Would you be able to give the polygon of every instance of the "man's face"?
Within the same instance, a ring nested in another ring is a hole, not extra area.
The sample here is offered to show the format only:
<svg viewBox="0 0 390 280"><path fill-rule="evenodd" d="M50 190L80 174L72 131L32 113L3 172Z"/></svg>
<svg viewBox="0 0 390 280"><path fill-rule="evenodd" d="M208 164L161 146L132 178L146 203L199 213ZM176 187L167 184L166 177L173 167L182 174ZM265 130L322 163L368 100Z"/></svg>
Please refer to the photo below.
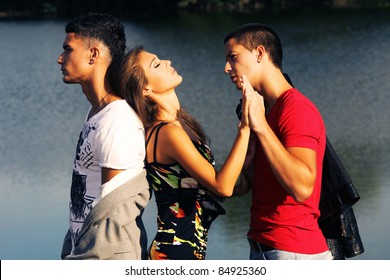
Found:
<svg viewBox="0 0 390 280"><path fill-rule="evenodd" d="M67 33L63 45L64 50L56 62L61 65L61 69L63 76L63 81L66 83L81 83L88 79L91 68L91 65L89 64L91 57L91 52L87 47L83 39L75 35L75 33Z"/></svg>
<svg viewBox="0 0 390 280"><path fill-rule="evenodd" d="M229 74L231 80L235 84L237 89L242 89L241 82L240 82L242 75L246 75L250 81L250 77L254 74L254 66L256 66L257 59L256 56L256 50L250 51L242 45L236 42L237 41L233 38L226 43L225 48L226 61L225 70L226 73Z"/></svg>

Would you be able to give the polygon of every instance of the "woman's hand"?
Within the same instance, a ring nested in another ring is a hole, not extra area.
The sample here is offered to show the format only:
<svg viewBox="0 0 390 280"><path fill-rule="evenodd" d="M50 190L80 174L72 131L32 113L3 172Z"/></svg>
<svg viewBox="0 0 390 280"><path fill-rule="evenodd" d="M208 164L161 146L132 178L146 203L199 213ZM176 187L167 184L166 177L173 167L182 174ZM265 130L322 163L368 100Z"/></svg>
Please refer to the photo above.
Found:
<svg viewBox="0 0 390 280"><path fill-rule="evenodd" d="M242 94L242 112L240 121L239 128L250 128L249 113L249 104L251 103L252 95L249 90L253 87L248 87L248 82L245 75L244 74L242 78L241 76Z"/></svg>

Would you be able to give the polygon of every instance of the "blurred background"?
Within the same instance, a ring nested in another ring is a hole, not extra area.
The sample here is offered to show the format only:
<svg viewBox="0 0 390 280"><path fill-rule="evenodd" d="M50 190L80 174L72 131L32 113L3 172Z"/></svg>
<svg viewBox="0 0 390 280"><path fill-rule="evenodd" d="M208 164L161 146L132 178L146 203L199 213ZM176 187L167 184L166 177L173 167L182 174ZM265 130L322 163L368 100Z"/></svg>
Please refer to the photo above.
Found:
<svg viewBox="0 0 390 280"><path fill-rule="evenodd" d="M90 0L3 0L0 4L0 14L4 17L52 17L56 18L73 16L93 10L98 11L103 11L120 16L158 14L171 14L180 12L213 13L235 12L246 13L260 12L265 13L275 13L297 11L303 11L353 9L366 9L389 8L390 5L389 0L297 0L293 1L283 0L146 0L100 0L98 1Z"/></svg>
<svg viewBox="0 0 390 280"><path fill-rule="evenodd" d="M390 208L390 132L390 1L345 0L313 1L216 1L133 1L117 0L103 1L71 0L65 1L23 0L19 1L1 0L0 5L0 160L0 259L50 260L59 259L62 241L68 226L68 207L72 168L77 139L89 105L79 85L64 85L57 59L62 51L66 22L79 14L89 12L108 12L118 16L124 22L128 47L141 44L161 58L170 60L184 80L177 91L182 105L201 122L210 138L218 169L227 156L236 134L237 120L234 110L241 96L224 72L225 58L223 39L227 33L241 24L259 22L271 25L280 36L284 50L283 71L289 74L295 86L313 101L322 113L327 128L328 136L350 175L361 197L353 207L365 249L363 255L350 259L390 259L388 212ZM249 248L245 237L249 222L250 195L228 199L223 203L228 213L218 218L210 229L207 259L248 259ZM152 199L144 215L150 241L156 232L156 208Z"/></svg>

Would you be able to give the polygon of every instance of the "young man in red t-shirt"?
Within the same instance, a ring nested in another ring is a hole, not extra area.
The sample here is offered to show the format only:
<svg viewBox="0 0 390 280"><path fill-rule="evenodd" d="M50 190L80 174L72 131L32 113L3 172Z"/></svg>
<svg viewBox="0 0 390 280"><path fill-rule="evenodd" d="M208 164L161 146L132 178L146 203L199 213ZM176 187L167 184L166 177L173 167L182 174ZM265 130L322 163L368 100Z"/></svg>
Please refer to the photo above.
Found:
<svg viewBox="0 0 390 280"><path fill-rule="evenodd" d="M250 103L249 111L252 135L241 179L241 189L237 189L237 194L252 190L252 197L250 229L247 235L251 248L250 259L333 259L318 223L323 158L326 144L326 130L322 117L313 103L288 82L282 72L282 46L277 34L267 26L260 24L248 24L237 28L225 37L226 59L225 71L238 89L252 93L253 99Z"/></svg>

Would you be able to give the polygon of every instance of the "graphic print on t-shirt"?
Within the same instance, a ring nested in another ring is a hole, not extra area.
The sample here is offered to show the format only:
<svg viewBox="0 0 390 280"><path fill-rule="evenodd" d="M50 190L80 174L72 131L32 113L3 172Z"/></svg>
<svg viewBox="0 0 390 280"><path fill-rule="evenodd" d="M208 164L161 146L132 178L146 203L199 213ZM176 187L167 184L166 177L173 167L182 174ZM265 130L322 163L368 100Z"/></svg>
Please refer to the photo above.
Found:
<svg viewBox="0 0 390 280"><path fill-rule="evenodd" d="M87 139L89 134L91 131L96 129L93 125L89 125L89 123L85 124L80 134L78 143L76 151L75 165L79 164L83 165L86 169L91 163L92 157L93 157L90 145L85 139Z"/></svg>
<svg viewBox="0 0 390 280"><path fill-rule="evenodd" d="M84 196L86 192L86 177L88 176L82 175L77 173L77 171L73 171L72 179L71 194L71 211L72 215L71 219L74 221L81 220L79 219L84 220L84 215L86 204L86 200L85 202Z"/></svg>
<svg viewBox="0 0 390 280"><path fill-rule="evenodd" d="M83 128L80 134L79 139L77 146L73 172L72 176L71 195L71 203L70 208L71 212L71 216L70 218L72 222L78 222L82 224L86 216L89 212L92 207L92 203L95 198L86 196L87 187L86 189L87 175L79 174L79 168L88 168L92 164L93 156L91 146L87 139L91 131L95 130L94 125L86 123Z"/></svg>

